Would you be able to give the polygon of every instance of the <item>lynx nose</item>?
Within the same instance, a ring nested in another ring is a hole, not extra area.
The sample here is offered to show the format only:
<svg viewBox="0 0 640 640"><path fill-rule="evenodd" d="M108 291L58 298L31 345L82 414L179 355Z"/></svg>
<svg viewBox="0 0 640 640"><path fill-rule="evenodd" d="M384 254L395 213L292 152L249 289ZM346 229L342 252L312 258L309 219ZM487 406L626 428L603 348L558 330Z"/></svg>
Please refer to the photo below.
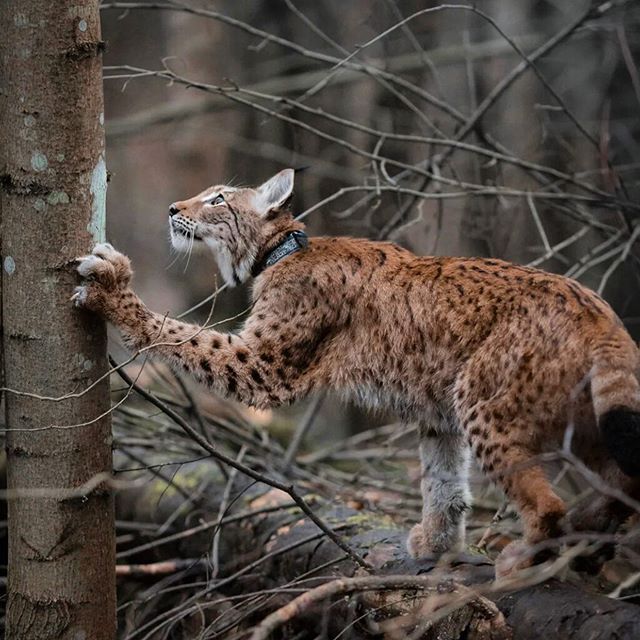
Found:
<svg viewBox="0 0 640 640"><path fill-rule="evenodd" d="M169 209L170 216L173 216L179 213L180 210L176 204L177 203L172 203L169 208Z"/></svg>

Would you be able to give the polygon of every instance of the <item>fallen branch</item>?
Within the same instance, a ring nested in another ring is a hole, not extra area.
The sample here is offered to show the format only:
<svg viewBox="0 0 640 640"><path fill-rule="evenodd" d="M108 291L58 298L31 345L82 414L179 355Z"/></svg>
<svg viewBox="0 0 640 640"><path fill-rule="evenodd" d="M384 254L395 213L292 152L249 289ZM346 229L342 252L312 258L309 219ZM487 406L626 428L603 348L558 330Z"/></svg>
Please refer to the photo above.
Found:
<svg viewBox="0 0 640 640"><path fill-rule="evenodd" d="M153 576L173 574L183 570L206 566L206 561L200 558L189 558L185 559L176 559L146 564L138 564L116 565L116 576Z"/></svg>
<svg viewBox="0 0 640 640"><path fill-rule="evenodd" d="M266 640L273 632L318 603L336 596L359 592L392 590L396 592L401 591L418 591L423 593L417 598L418 603L429 596L442 596L442 583L432 576L387 575L376 577L359 577L338 579L309 590L267 616L254 630L250 640ZM473 590L459 585L455 587L447 584L445 591L450 594L454 588L462 592L463 597L459 601L459 607L470 605L472 614L466 622L469 629L482 626L484 632L488 633L487 637L497 640L501 638L508 639L512 637L511 631L499 609L489 600L474 593ZM473 632L464 636L470 640L480 637ZM476 617L486 621L486 625L478 625Z"/></svg>

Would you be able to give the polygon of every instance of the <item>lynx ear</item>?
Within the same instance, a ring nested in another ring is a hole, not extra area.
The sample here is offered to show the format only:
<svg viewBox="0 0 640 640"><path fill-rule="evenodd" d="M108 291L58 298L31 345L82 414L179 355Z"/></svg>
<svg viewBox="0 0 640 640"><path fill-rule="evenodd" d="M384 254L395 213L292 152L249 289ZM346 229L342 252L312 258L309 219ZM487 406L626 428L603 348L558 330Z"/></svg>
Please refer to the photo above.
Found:
<svg viewBox="0 0 640 640"><path fill-rule="evenodd" d="M278 208L282 206L290 196L293 190L294 180L294 170L289 168L279 172L256 189L257 193L255 201L255 205L261 215L265 215L270 211Z"/></svg>

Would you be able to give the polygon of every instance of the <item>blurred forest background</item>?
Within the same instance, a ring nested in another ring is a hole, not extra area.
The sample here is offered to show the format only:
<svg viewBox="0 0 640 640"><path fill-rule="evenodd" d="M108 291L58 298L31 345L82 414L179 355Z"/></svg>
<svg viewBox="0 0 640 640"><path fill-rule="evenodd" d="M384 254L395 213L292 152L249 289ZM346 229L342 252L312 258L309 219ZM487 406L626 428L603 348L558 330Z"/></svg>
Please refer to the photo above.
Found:
<svg viewBox="0 0 640 640"><path fill-rule="evenodd" d="M133 260L138 291L153 309L178 314L208 297L215 288L216 268L210 255L173 259L168 246L167 211L169 203L189 197L213 183L256 184L285 166L308 168L297 176L294 210L299 214L327 200L305 217L311 234L342 234L391 239L420 254L494 256L571 275L599 291L616 309L635 336L640 335L640 270L634 242L640 190L640 6L637 2L595 3L583 0L485 0L467 8L407 0L307 1L303 0L205 1L182 4L105 3L103 13L107 145L109 177L107 237ZM215 320L234 316L247 306L247 290L223 291L215 305ZM330 423L344 422L345 412L332 408ZM204 320L212 308L208 303L191 317ZM535 56L535 68L528 67L524 54Z"/></svg>

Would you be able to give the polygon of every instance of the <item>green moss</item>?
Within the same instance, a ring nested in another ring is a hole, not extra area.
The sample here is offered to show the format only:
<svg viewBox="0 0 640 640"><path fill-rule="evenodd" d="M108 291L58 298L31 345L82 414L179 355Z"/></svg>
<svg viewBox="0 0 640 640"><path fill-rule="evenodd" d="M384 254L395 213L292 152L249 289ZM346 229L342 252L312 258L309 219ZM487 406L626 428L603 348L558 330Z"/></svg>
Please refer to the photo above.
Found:
<svg viewBox="0 0 640 640"><path fill-rule="evenodd" d="M480 548L475 545L471 544L467 546L467 550L470 554L479 556L487 558L489 557L489 555L486 549Z"/></svg>
<svg viewBox="0 0 640 640"><path fill-rule="evenodd" d="M378 528L383 528L398 529L400 528L396 522L388 515L368 512L359 512L349 517L345 522L348 526L353 526L362 529L367 528L371 529Z"/></svg>
<svg viewBox="0 0 640 640"><path fill-rule="evenodd" d="M196 490L202 484L203 480L211 478L211 468L207 465L196 465L176 474L172 479L172 484L167 484L166 480L160 478L156 478L147 486L147 494L150 501L157 501L162 498L169 499L181 495L179 488L187 492Z"/></svg>
<svg viewBox="0 0 640 640"><path fill-rule="evenodd" d="M276 415L273 420L266 429L271 437L282 446L286 448L291 440L296 425L292 420L280 415Z"/></svg>

